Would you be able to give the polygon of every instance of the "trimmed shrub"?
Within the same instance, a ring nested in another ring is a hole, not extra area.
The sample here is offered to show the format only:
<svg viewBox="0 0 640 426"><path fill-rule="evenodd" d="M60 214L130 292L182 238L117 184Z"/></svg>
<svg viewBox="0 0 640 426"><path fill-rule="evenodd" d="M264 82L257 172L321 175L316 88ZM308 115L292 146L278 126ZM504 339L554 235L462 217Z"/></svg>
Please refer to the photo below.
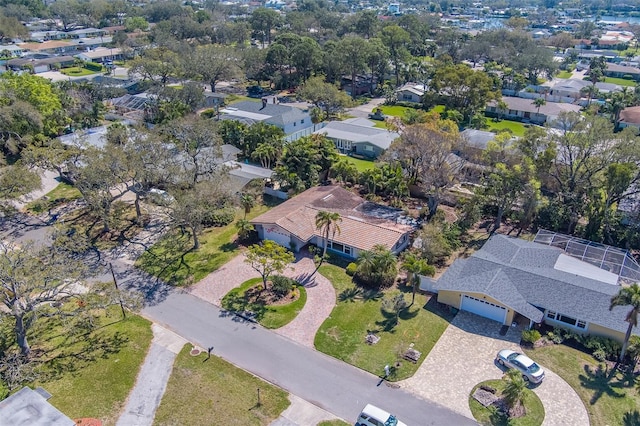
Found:
<svg viewBox="0 0 640 426"><path fill-rule="evenodd" d="M539 331L534 329L529 329L531 330L524 330L522 333L522 340L528 343L533 344L538 341L541 337L541 335Z"/></svg>
<svg viewBox="0 0 640 426"><path fill-rule="evenodd" d="M357 264L353 262L352 262L348 264L345 271L347 275L352 276L354 276L356 272L357 268Z"/></svg>
<svg viewBox="0 0 640 426"><path fill-rule="evenodd" d="M293 279L280 275L276 275L271 278L271 289L277 296L283 297L289 294L297 283Z"/></svg>
<svg viewBox="0 0 640 426"><path fill-rule="evenodd" d="M218 209L209 211L203 223L205 227L216 227L225 226L233 222L235 218L235 210L232 206L228 208Z"/></svg>
<svg viewBox="0 0 640 426"><path fill-rule="evenodd" d="M86 62L83 67L89 70L98 72L102 71L102 65L97 63L91 62Z"/></svg>

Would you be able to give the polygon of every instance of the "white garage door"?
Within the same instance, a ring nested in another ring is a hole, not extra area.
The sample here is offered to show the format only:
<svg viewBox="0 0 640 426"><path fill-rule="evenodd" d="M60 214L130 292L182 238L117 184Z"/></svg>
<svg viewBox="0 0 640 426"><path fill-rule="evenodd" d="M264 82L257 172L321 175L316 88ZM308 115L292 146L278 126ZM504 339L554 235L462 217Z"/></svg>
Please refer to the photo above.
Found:
<svg viewBox="0 0 640 426"><path fill-rule="evenodd" d="M462 300L461 309L499 322L504 324L507 312L506 308L489 302L485 300L480 299L465 295L463 295Z"/></svg>
<svg viewBox="0 0 640 426"><path fill-rule="evenodd" d="M290 243L291 239L290 234L287 233L278 226L266 226L264 233L264 239L271 240L283 246L288 249L290 248Z"/></svg>

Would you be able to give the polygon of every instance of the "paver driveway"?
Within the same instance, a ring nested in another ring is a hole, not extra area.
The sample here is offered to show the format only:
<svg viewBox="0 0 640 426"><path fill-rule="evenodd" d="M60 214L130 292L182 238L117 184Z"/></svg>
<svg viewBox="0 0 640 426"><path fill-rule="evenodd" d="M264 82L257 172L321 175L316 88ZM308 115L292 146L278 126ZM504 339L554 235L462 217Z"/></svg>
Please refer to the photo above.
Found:
<svg viewBox="0 0 640 426"><path fill-rule="evenodd" d="M316 267L313 261L309 256L298 254L294 263L282 274L296 279L305 286L307 293L307 301L302 310L293 321L281 328L274 331L303 345L313 348L315 334L324 321L330 314L336 303L336 296L334 288L328 279L318 273L311 279L308 278ZM220 307L222 298L231 290L251 278L259 277L259 274L246 263L244 254L240 254L190 288L189 293Z"/></svg>
<svg viewBox="0 0 640 426"><path fill-rule="evenodd" d="M494 361L498 351L502 349L510 349L522 352L519 343L521 328L510 328L504 337L499 335L500 325L496 322L462 311L457 314L414 376L400 383L404 388L427 399L437 402L468 417L473 418L468 403L468 398L474 386L483 381L502 378L503 372ZM571 425L588 425L589 421L586 409L577 394L567 383L554 373L545 368L546 376L543 383L533 388L543 403L545 411L544 425L562 426Z"/></svg>

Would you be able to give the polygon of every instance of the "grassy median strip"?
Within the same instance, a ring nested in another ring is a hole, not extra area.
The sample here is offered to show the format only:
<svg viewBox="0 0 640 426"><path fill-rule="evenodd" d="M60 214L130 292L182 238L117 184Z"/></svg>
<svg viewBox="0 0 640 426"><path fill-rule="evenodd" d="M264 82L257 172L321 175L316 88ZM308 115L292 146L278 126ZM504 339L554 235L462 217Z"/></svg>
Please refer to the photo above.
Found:
<svg viewBox="0 0 640 426"><path fill-rule="evenodd" d="M320 351L377 375L383 374L385 365L392 366L389 380L393 381L405 379L413 375L446 328L451 317L448 313L440 311L435 305L435 299L430 299L426 295L417 294L414 305L401 312L397 325L381 312L382 300L385 295L400 291L405 292L405 299L410 303L412 291L408 288L392 289L381 291L362 289L354 284L343 268L326 263L318 271L331 281L338 296L337 305L333 310L329 318L323 323L315 337L315 347ZM401 357L410 347L422 354L417 364L406 360ZM381 339L375 344L369 345L364 341L370 331ZM400 362L400 367L395 367L396 362Z"/></svg>
<svg viewBox="0 0 640 426"><path fill-rule="evenodd" d="M156 413L154 425L268 425L280 415L290 404L286 392L215 356L208 358L206 352L194 357L190 355L191 345L186 345L178 355L162 401ZM258 388L260 397L258 401Z"/></svg>

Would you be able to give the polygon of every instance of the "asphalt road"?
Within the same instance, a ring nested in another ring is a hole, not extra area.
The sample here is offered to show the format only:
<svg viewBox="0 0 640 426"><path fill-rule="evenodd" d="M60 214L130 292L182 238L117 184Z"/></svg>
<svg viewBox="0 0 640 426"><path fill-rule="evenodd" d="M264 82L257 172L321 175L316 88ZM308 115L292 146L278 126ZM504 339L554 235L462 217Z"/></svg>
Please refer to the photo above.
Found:
<svg viewBox="0 0 640 426"><path fill-rule="evenodd" d="M289 340L257 325L233 315L229 315L217 307L185 293L172 292L161 302L143 309L143 315L175 332L202 347L214 347L213 353L254 374L342 418L355 421L363 406L370 402L393 413L410 426L435 425L473 425L475 422L434 403L420 399L400 389L381 384L379 378L361 370Z"/></svg>

